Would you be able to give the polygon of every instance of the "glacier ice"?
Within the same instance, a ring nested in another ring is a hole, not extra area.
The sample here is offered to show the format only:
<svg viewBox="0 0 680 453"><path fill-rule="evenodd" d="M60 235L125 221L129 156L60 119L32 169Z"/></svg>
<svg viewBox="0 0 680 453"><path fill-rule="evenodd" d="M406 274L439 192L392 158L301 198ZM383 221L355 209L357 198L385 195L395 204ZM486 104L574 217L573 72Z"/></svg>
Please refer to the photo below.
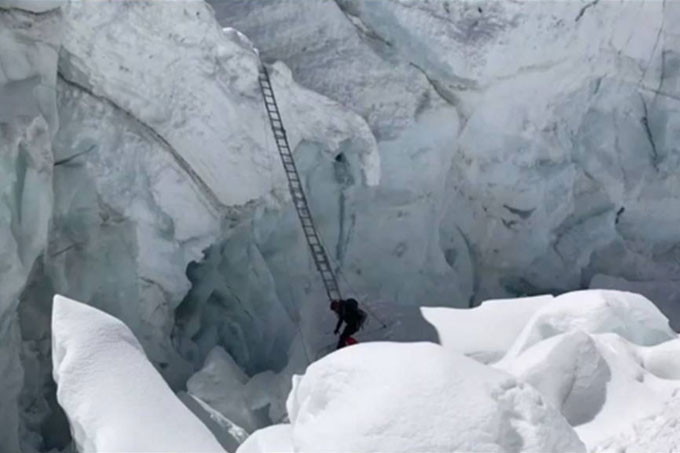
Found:
<svg viewBox="0 0 680 453"><path fill-rule="evenodd" d="M158 372L147 359L141 346L130 330L119 320L90 306L56 295L54 301L52 322L54 378L58 386L57 395L60 404L66 411L78 451L146 451L151 452L188 451L224 452L213 435L176 397Z"/></svg>
<svg viewBox="0 0 680 453"><path fill-rule="evenodd" d="M60 39L60 15L58 10L34 14L24 8L28 2L3 2L0 6L0 339L0 387L0 444L8 451L19 451L19 415L18 396L22 387L23 373L20 357L22 344L17 310L20 294L38 257L46 247L49 223L52 207L52 158L51 142L58 125L55 92L57 56Z"/></svg>
<svg viewBox="0 0 680 453"><path fill-rule="evenodd" d="M666 2L599 2L591 7L577 2L420 2L404 1L366 2L347 0L328 2L213 0L219 20L245 33L267 58L279 58L290 66L297 80L363 114L376 135L383 165L382 183L378 190L364 192L360 199L371 199L369 215L362 215L361 201L357 201L357 224L340 261L361 293L406 303L416 299L426 304L459 305L495 297L539 294L587 287L593 276L602 272L638 281L674 280L677 270L677 219L661 207L677 203L677 149L673 144L678 136L678 68L677 27L680 6ZM405 287L404 269L420 269L425 288ZM365 265L367 243L377 265ZM448 137L441 146L430 140L438 135ZM383 236L387 225L394 227L385 241ZM446 288L441 295L428 288ZM436 120L421 124L427 116Z"/></svg>

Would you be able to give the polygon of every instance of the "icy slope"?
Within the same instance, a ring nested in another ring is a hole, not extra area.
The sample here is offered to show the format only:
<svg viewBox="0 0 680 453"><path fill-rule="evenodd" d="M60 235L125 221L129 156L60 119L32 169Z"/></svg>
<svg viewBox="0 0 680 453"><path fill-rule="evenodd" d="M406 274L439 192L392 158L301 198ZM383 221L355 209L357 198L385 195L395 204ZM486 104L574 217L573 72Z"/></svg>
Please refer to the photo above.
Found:
<svg viewBox="0 0 680 453"><path fill-rule="evenodd" d="M141 346L129 329L120 321L96 309L60 296L55 296L52 326L53 344L54 378L58 386L57 396L68 415L77 448L82 452L106 451L183 452L220 452L224 451L209 431L175 396L146 357Z"/></svg>
<svg viewBox="0 0 680 453"><path fill-rule="evenodd" d="M5 1L0 3L0 339L0 446L7 451L19 451L18 431L19 423L17 399L23 379L20 357L21 339L17 314L18 299L36 259L46 245L49 221L52 208L52 163L51 140L57 128L55 85L58 47L60 40L60 15L58 10L48 10L34 15L31 2Z"/></svg>

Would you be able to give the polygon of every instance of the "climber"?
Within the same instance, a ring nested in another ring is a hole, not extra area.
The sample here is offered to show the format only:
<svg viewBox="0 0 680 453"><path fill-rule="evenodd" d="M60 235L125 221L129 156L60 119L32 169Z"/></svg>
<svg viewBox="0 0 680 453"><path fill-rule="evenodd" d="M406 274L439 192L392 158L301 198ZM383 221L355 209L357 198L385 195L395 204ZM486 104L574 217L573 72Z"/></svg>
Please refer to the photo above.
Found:
<svg viewBox="0 0 680 453"><path fill-rule="evenodd" d="M343 322L347 324L340 336L337 347L339 349L347 345L357 343L351 336L359 330L363 324L367 316L365 312L358 307L358 303L356 299L350 298L349 299L332 301L330 305L331 310L336 313L338 317L338 321L335 329L334 334L338 333Z"/></svg>

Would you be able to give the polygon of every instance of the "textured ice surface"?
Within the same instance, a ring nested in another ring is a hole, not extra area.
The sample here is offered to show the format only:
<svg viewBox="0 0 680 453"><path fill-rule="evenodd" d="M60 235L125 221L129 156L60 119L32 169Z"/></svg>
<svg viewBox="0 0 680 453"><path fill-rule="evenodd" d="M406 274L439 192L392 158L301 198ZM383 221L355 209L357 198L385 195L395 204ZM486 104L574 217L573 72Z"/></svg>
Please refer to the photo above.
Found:
<svg viewBox="0 0 680 453"><path fill-rule="evenodd" d="M175 396L161 376L147 359L141 346L132 333L121 321L94 308L60 296L55 296L52 322L54 377L58 387L57 395L68 416L75 442L79 451L210 452L224 451L211 433Z"/></svg>
<svg viewBox="0 0 680 453"><path fill-rule="evenodd" d="M52 163L51 140L57 128L55 89L57 58L60 35L60 16L58 11L49 11L37 16L23 9L27 2L9 4L0 3L0 339L0 446L7 451L19 451L19 410L17 401L23 378L20 359L21 337L17 313L19 297L37 257L45 248L52 205Z"/></svg>
<svg viewBox="0 0 680 453"><path fill-rule="evenodd" d="M185 271L188 263L200 259L202 250L226 236L237 222L252 215L253 207L284 181L265 115L257 80L258 60L253 46L240 35L223 31L203 2L111 2L73 2L64 8L66 23L59 64L59 103L62 126L55 141L55 211L47 273L57 291L94 304L127 322L174 386L181 386L191 370L170 345L175 310L191 287ZM362 184L376 184L379 179L379 162L373 137L363 119L326 98L297 86L284 65L276 65L271 72L282 114L291 120L286 125L292 148L313 142L319 161L331 161L341 151L353 162L355 174ZM265 362L268 358L252 340L240 342ZM270 198L274 207L286 201L287 195L281 192ZM198 366L214 343L189 362ZM218 327L227 320L213 319ZM197 333L189 329L186 339ZM250 260L240 263L247 268Z"/></svg>
<svg viewBox="0 0 680 453"><path fill-rule="evenodd" d="M300 82L363 114L377 137L383 165L382 182L376 191L363 192L354 203L356 224L339 260L347 270L353 285L372 297L411 303L464 306L470 297L477 301L505 295L526 295L583 288L599 271L641 282L677 279L677 217L666 209L680 198L677 181L679 120L680 56L677 40L680 4L669 2L448 2L312 0L302 4L294 0L211 0L221 21L247 34L267 58L284 60ZM418 269L422 288L409 277L407 269ZM361 200L369 199L371 208L363 209Z"/></svg>

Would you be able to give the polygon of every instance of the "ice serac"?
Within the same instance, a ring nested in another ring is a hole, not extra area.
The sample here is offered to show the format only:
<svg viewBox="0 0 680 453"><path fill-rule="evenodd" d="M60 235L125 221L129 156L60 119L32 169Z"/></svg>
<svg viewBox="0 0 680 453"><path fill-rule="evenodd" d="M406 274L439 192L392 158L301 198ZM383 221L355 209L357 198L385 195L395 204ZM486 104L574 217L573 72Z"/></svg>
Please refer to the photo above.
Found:
<svg viewBox="0 0 680 453"><path fill-rule="evenodd" d="M314 216L333 219L335 226L322 232L332 258L344 273L349 284L341 280L343 289L369 295L372 300L385 300L413 306L421 304L467 306L473 289L470 265L470 251L462 235L454 233L442 239L439 233L441 207L446 196L444 189L451 157L461 122L457 109L440 96L422 71L407 61L401 60L392 45L351 17L333 1L315 0L302 3L290 0L253 2L238 0L211 1L223 23L237 28L253 40L265 60L283 59L301 84L333 99L364 117L378 140L381 160L381 184L371 188L353 186L346 181L344 189L329 193L310 183ZM406 277L419 268L419 279Z"/></svg>
<svg viewBox="0 0 680 453"><path fill-rule="evenodd" d="M318 0L301 3L294 0L211 0L221 21L244 32L267 58L279 58L289 65L298 81L364 115L377 137L384 169L380 187L361 198L371 198L371 216L362 216L361 202L356 202L357 222L343 252L353 285L374 298L387 296L402 303L415 298L427 303L463 305L493 297L539 294L587 287L594 274L605 273L632 281L651 282L677 280L678 220L672 210L680 197L676 176L680 160L676 144L680 131L680 51L677 42L680 5L676 2L449 2ZM410 283L409 272L417 268L424 286L446 288L441 294ZM416 219L427 219L427 225L418 225ZM385 224L395 229L385 236Z"/></svg>
<svg viewBox="0 0 680 453"><path fill-rule="evenodd" d="M591 451L610 439L630 430L639 420L664 410L664 406L680 388L677 354L679 343L677 334L668 328L668 321L650 301L637 294L614 291L591 290L570 293L557 297L540 307L526 323L523 331L517 336L505 357L493 366L506 371L537 389L548 404L560 411Z"/></svg>
<svg viewBox="0 0 680 453"><path fill-rule="evenodd" d="M211 8L202 2L153 2L86 1L69 3L64 9L66 25L59 63L59 110L62 126L55 140L55 211L46 273L57 291L94 305L122 319L135 332L153 360L175 387L183 384L194 366L198 367L215 342L195 354L177 355L169 340L174 326L174 311L192 286L186 275L188 263L202 259L202 250L235 234L234 226L247 223L256 207L268 197L272 209L279 211L288 198L269 193L285 184L258 87L258 55L247 39L233 31L224 31L215 21ZM378 183L379 160L373 136L364 121L335 102L297 86L283 64L272 68L272 79L293 148L306 145L320 152L313 157L320 162L331 162L338 153L346 155L362 184ZM251 331L262 342L242 341L244 348L252 347L266 362L266 350L287 327L284 317L262 321L263 328ZM183 333L179 341L188 340L203 328L200 322ZM204 330L217 326L226 332L218 318ZM252 261L250 256L238 266L248 269ZM254 246L247 240L240 250Z"/></svg>
<svg viewBox="0 0 680 453"><path fill-rule="evenodd" d="M294 451L353 451L358 452L381 451L432 451L487 451L492 452L519 451L585 451L584 446L562 416L544 401L536 390L504 373L431 343L376 343L353 346L330 355L310 366L302 377L297 377L287 403L291 426Z"/></svg>
<svg viewBox="0 0 680 453"><path fill-rule="evenodd" d="M0 446L7 451L19 451L19 420L17 400L23 378L20 358L21 338L17 312L19 297L37 258L46 245L49 221L52 208L52 163L51 140L57 128L55 85L61 18L59 10L49 10L38 14L31 11L30 2L0 2L0 339L0 440Z"/></svg>
<svg viewBox="0 0 680 453"><path fill-rule="evenodd" d="M54 377L58 387L57 394L59 402L67 413L78 451L219 452L224 451L211 433L175 396L163 379L146 357L140 344L127 326L117 319L92 307L57 295L54 300L52 326Z"/></svg>

